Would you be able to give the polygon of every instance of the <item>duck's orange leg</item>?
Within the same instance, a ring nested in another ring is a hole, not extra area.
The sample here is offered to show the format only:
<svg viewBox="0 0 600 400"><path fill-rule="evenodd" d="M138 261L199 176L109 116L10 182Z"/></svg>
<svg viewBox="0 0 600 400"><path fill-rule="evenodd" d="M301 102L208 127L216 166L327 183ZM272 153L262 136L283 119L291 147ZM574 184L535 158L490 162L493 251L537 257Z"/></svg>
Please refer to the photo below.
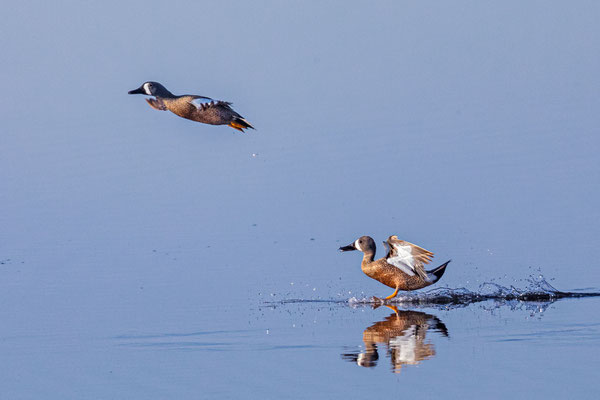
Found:
<svg viewBox="0 0 600 400"><path fill-rule="evenodd" d="M396 288L394 292L394 293L389 296L385 297L384 300L386 300L386 301L391 299L397 296L398 292L399 292L399 288Z"/></svg>
<svg viewBox="0 0 600 400"><path fill-rule="evenodd" d="M373 301L378 302L379 302L382 304L383 304L387 301L394 298L398 293L400 289L398 288L396 288L393 294L382 299L375 296L373 296Z"/></svg>

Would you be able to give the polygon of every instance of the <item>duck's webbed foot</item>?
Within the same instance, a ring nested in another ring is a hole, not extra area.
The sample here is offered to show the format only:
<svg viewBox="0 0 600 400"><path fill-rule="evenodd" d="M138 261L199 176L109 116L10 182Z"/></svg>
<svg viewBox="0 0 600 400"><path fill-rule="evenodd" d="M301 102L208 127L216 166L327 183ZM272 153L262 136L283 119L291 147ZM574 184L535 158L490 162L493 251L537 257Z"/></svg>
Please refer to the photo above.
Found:
<svg viewBox="0 0 600 400"><path fill-rule="evenodd" d="M375 296L372 296L371 301L378 307L385 304L386 302L386 300Z"/></svg>

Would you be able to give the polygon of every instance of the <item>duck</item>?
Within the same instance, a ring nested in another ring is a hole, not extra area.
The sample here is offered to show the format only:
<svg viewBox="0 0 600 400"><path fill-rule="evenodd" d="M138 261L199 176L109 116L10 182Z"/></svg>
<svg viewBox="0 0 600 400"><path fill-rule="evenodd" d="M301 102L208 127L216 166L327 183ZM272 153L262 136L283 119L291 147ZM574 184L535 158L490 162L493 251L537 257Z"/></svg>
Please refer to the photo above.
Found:
<svg viewBox="0 0 600 400"><path fill-rule="evenodd" d="M434 256L432 252L406 241L398 239L397 235L391 235L384 243L389 249L385 257L374 260L376 249L375 241L369 236L362 236L350 244L339 248L341 252L357 250L363 252L363 259L360 267L366 275L395 290L392 294L382 299L374 296L374 300L384 303L396 297L400 290L405 291L417 290L431 285L439 281L451 260L430 271L425 271L424 264L429 264Z"/></svg>
<svg viewBox="0 0 600 400"><path fill-rule="evenodd" d="M255 129L247 120L231 108L232 103L226 101L216 100L208 97L196 95L174 95L161 84L157 82L147 81L138 88L129 91L128 94L142 94L154 97L145 99L152 108L163 111L168 110L177 115L183 118L211 125L227 125L239 131L244 132L244 129Z"/></svg>

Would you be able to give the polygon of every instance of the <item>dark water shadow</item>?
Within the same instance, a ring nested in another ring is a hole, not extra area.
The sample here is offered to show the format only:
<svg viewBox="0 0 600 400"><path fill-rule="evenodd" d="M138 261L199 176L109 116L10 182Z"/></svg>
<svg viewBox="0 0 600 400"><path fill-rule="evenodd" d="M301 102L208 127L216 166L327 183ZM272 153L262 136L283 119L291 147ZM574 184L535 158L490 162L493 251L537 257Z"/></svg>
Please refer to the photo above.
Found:
<svg viewBox="0 0 600 400"><path fill-rule="evenodd" d="M428 331L437 332L442 336L449 337L448 329L444 323L435 315L412 310L399 311L395 306L386 306L395 311L384 319L366 328L363 333L363 339L364 348L357 351L350 351L341 354L342 359L366 368L372 368L376 366L383 354L390 359L392 373L400 373L403 366L416 365L435 356L435 345L427 337Z"/></svg>

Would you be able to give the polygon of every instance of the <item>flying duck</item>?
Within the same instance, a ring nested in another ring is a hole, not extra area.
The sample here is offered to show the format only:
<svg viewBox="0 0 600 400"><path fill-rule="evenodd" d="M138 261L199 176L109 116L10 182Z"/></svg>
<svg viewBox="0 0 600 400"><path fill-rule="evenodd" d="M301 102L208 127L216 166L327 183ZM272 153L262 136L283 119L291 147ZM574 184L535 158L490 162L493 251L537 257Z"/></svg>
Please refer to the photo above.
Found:
<svg viewBox="0 0 600 400"><path fill-rule="evenodd" d="M181 117L206 124L217 125L227 125L241 132L248 128L255 129L249 122L231 108L232 103L196 95L184 95L178 96L173 94L158 82L147 81L138 88L130 91L127 94L142 94L155 97L145 99L151 107L157 110L168 110Z"/></svg>
<svg viewBox="0 0 600 400"><path fill-rule="evenodd" d="M366 275L395 290L391 295L381 299L374 297L378 301L387 301L397 296L399 290L408 291L420 289L436 283L442 276L450 260L433 270L426 271L423 265L429 263L433 257L433 253L409 242L398 239L397 235L391 235L385 243L390 249L384 258L374 260L376 249L375 241L370 236L362 236L349 245L339 248L340 252L358 250L364 253L361 268Z"/></svg>

